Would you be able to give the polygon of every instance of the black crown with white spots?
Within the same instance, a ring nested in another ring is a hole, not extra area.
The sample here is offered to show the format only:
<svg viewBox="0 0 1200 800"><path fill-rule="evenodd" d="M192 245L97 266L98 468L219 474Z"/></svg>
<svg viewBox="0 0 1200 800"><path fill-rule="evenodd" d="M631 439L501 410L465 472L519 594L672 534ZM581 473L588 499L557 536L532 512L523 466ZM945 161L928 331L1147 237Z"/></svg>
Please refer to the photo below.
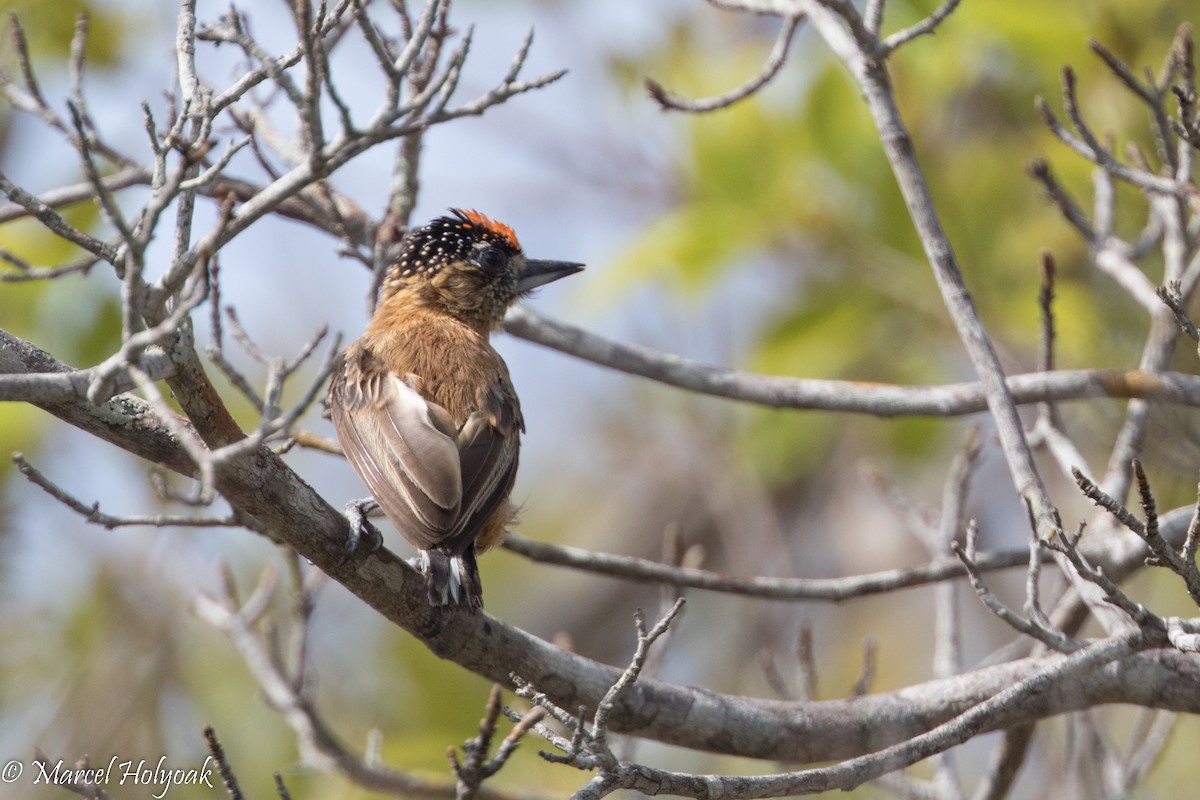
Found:
<svg viewBox="0 0 1200 800"><path fill-rule="evenodd" d="M467 212L457 209L450 209L453 216L440 217L423 226L412 229L404 239L401 253L391 270L393 277L402 280L418 276L431 277L448 264L477 261L483 249L480 245L485 244L504 251L509 256L520 253L520 247L510 229L475 212Z"/></svg>

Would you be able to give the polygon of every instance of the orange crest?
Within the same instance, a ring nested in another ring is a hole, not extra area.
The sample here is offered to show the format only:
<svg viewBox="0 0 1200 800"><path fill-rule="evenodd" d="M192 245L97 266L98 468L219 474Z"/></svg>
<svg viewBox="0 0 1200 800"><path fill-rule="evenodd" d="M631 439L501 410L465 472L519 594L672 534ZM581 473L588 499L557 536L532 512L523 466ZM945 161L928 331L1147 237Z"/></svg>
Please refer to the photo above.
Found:
<svg viewBox="0 0 1200 800"><path fill-rule="evenodd" d="M520 250L521 246L513 229L505 224L495 221L475 210L469 210L451 209L454 213L463 219L465 223L476 226L482 230L485 235L489 235L507 243L516 250Z"/></svg>

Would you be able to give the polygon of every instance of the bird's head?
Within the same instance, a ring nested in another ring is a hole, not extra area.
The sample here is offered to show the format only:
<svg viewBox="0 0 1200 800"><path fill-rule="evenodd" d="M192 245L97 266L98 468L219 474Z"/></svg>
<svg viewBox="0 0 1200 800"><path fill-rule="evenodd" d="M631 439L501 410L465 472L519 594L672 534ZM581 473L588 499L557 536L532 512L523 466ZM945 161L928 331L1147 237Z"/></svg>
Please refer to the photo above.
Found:
<svg viewBox="0 0 1200 800"><path fill-rule="evenodd" d="M482 330L492 330L499 326L509 306L516 300L539 286L582 270L584 265L570 262L526 259L513 229L472 210L451 209L451 215L440 217L423 226L412 229L402 242L400 255L390 268L381 289L384 303L394 297L446 312Z"/></svg>

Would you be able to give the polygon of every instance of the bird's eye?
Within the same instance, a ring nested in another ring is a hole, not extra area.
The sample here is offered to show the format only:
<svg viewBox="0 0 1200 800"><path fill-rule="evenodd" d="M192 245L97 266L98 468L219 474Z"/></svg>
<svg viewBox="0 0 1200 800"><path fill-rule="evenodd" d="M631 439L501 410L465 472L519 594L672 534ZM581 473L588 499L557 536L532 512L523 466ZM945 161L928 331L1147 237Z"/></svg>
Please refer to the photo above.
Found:
<svg viewBox="0 0 1200 800"><path fill-rule="evenodd" d="M507 265L507 256L500 250L493 248L488 248L481 253L479 260L480 266L486 271L493 274L501 272Z"/></svg>

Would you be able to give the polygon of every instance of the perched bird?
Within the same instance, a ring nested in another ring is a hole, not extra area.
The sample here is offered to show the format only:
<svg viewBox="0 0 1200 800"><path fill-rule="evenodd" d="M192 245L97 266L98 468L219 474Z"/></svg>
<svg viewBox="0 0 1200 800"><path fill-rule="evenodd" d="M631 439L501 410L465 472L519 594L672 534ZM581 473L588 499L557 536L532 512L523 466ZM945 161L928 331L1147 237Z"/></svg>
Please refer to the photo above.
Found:
<svg viewBox="0 0 1200 800"><path fill-rule="evenodd" d="M347 348L331 382L327 399L333 424L347 458L391 522L408 541L420 549L430 605L482 607L482 589L475 556L501 541L514 512L508 499L516 476L523 417L507 366L488 340L491 332L498 329L509 306L532 289L582 270L583 264L527 259L512 229L477 212L452 209L450 214L410 231L401 244L401 253L384 278L379 304L363 336Z"/></svg>

